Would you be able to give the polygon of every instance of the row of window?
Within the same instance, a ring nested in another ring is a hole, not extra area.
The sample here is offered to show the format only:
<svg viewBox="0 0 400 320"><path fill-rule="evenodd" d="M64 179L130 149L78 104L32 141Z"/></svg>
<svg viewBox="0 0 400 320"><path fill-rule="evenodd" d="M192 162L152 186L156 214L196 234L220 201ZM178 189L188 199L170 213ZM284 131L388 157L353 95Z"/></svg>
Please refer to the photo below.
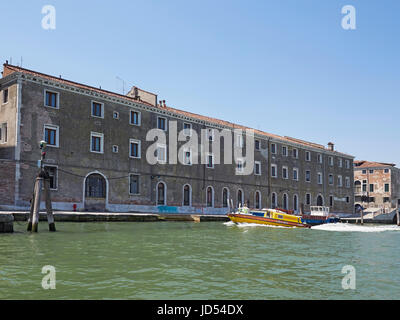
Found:
<svg viewBox="0 0 400 320"><path fill-rule="evenodd" d="M276 178L278 178L278 166L275 164L271 164L271 177ZM298 181L299 179L299 169L297 168L293 168L292 171L292 180ZM282 178L285 179L289 179L289 170L287 166L283 166L282 169ZM311 182L311 171L306 169L305 174L305 181L307 182ZM317 172L317 183L319 184L323 184L323 175L321 172ZM343 185L343 179L341 175L337 175L337 186L342 187ZM330 185L334 185L334 175L329 173L328 178L328 184ZM350 188L350 177L345 177L345 187Z"/></svg>
<svg viewBox="0 0 400 320"><path fill-rule="evenodd" d="M363 180L362 185L360 181L356 181L354 182L355 188L355 193L367 192L368 183L367 180ZM385 183L384 186L384 192L386 193L390 192L390 185L389 183ZM369 192L374 192L375 190L375 184L369 184L369 189L368 187Z"/></svg>
<svg viewBox="0 0 400 320"><path fill-rule="evenodd" d="M373 174L375 171L379 171L375 169L376 170L372 169L370 169L368 170L369 174ZM389 173L390 171L390 169L386 168L384 169L384 173ZM363 169L362 172L362 174L367 174L367 169Z"/></svg>
<svg viewBox="0 0 400 320"><path fill-rule="evenodd" d="M59 109L59 93L45 89L45 106ZM93 101L91 103L91 114L93 117L104 118L104 103ZM130 110L129 124L141 126L141 112L134 110ZM167 131L167 118L159 116L157 118L157 128L162 130ZM183 122L183 127L184 131L187 136L191 136L192 130L192 123ZM242 135L238 135L236 138L236 146L241 148L244 144L244 140ZM214 130L216 129L208 128L207 134L209 141L214 141ZM289 150L287 146L281 146L281 156L289 156ZM271 143L271 154L278 154L277 143ZM292 158L299 159L299 150L295 148L291 150ZM311 151L305 151L305 161L311 161ZM255 142L255 150L261 150L261 141L256 139ZM333 156L328 156L328 163L330 166L334 166L334 160ZM323 155L319 153L317 155L317 162L323 164ZM343 167L343 159L338 157L338 167ZM350 170L350 161L345 159L345 168ZM113 119L119 119L119 113L114 110L113 115Z"/></svg>

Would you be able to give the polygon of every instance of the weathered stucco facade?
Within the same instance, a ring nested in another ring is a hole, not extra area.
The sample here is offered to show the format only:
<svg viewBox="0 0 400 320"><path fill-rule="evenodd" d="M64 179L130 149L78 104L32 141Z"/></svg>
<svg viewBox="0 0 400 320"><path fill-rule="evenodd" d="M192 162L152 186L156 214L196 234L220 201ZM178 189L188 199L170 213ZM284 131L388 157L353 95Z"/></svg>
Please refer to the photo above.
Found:
<svg viewBox="0 0 400 320"><path fill-rule="evenodd" d="M254 150L254 160L260 170L249 175L236 175L236 164L161 164L149 164L146 160L146 151L155 141L146 141L147 131L161 126L168 139L176 122L178 133L188 125L201 137L200 130L246 129L240 126L223 121L178 110L157 102L157 96L147 92L132 90L125 96L6 64L0 82L1 98L4 91L8 89L8 101L0 106L0 125L5 122L7 129L7 139L0 144L0 172L6 170L9 174L2 172L1 176L7 176L8 182L0 184L0 208L27 208L32 194L34 178L38 171L37 162L40 157L39 141L44 139L49 141L45 164L52 173L52 200L55 209L72 210L74 203L78 210L96 210L152 212L223 213L228 211L226 198L231 199L236 207L239 202L262 207L277 206L298 212L303 204L305 211L310 211L310 205L329 205L332 212L352 213L354 205L353 174L353 156L334 151L333 144L328 147L292 138L279 136L255 130L254 134L258 149ZM168 161L169 150L165 149ZM225 149L221 141L222 154ZM179 147L185 142L177 142Z"/></svg>
<svg viewBox="0 0 400 320"><path fill-rule="evenodd" d="M400 169L396 168L395 164L364 161L354 161L354 175L355 197L355 206L360 205L365 208L380 208L387 212L392 211L398 203L400 206Z"/></svg>

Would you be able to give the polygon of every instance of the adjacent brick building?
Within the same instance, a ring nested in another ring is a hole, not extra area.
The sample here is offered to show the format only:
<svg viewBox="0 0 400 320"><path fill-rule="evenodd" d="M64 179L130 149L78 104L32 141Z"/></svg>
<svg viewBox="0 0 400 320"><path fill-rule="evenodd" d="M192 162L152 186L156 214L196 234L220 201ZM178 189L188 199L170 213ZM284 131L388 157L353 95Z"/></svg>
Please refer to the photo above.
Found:
<svg viewBox="0 0 400 320"><path fill-rule="evenodd" d="M400 206L400 169L396 168L395 164L366 161L362 160L363 161L354 161L354 175L355 197L355 206L359 205L365 208L380 208L387 212L391 211L398 203Z"/></svg>
<svg viewBox="0 0 400 320"><path fill-rule="evenodd" d="M158 128L170 136L175 122L179 132L183 129L192 129L200 136L200 130L215 132L225 129L248 129L242 126L225 121L187 112L167 106L164 101L159 102L157 95L134 87L126 96L11 65L6 63L0 81L0 124L1 128L0 151L0 208L28 208L40 153L38 142L43 139L48 142L46 166L51 176L53 206L57 209L71 210L76 203L78 210L97 210L150 212L227 213L230 200L236 205L246 203L252 207L281 207L297 211L304 205L304 211L310 211L310 205L325 205L331 207L331 211L341 213L352 213L354 206L353 175L353 157L335 150L332 142L327 146L255 130L254 173L250 175L235 175L240 163L224 164L214 163L213 155L209 155L206 164L193 164L191 151L185 152L188 163L163 164L168 157L169 145L156 147L160 163L150 165L146 159L146 151L154 142L145 140L149 129Z"/></svg>

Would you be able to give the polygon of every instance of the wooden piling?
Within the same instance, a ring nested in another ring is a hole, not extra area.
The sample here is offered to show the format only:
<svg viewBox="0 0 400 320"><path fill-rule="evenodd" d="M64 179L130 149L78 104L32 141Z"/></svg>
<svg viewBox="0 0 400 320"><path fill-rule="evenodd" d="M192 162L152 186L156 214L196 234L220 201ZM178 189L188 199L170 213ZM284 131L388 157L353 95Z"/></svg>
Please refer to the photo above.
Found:
<svg viewBox="0 0 400 320"><path fill-rule="evenodd" d="M35 190L36 184L34 184L34 192L33 190L30 206L30 210L29 214L28 221L27 231L32 231L32 226L33 214L34 206Z"/></svg>
<svg viewBox="0 0 400 320"><path fill-rule="evenodd" d="M363 225L363 211L365 210L361 209L361 225Z"/></svg>
<svg viewBox="0 0 400 320"><path fill-rule="evenodd" d="M397 226L400 226L399 210L399 204L397 201L396 208L397 223Z"/></svg>
<svg viewBox="0 0 400 320"><path fill-rule="evenodd" d="M54 232L56 231L54 220L53 212L52 207L51 199L50 186L50 181L47 176L47 178L44 179L44 191L46 203L46 210L48 223L49 227L49 231Z"/></svg>
<svg viewBox="0 0 400 320"><path fill-rule="evenodd" d="M41 177L37 177L35 183L35 190L34 195L35 193L34 200L33 210L32 225L32 231L34 232L38 232L39 214L40 210L41 194L43 182L43 178Z"/></svg>

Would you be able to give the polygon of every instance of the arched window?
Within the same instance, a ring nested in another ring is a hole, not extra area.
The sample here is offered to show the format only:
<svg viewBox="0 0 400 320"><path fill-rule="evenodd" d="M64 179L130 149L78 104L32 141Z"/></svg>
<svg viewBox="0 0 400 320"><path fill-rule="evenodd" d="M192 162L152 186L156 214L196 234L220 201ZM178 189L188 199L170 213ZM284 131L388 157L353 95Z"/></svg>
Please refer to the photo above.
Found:
<svg viewBox="0 0 400 320"><path fill-rule="evenodd" d="M106 182L103 176L99 174L95 173L90 175L86 178L85 185L85 196L89 198L106 198Z"/></svg>
<svg viewBox="0 0 400 320"><path fill-rule="evenodd" d="M227 188L223 188L223 198L222 196L223 202L223 207L228 207L229 205L228 206L229 196L229 190Z"/></svg>
<svg viewBox="0 0 400 320"><path fill-rule="evenodd" d="M214 203L213 195L214 197L213 193L213 189L210 185L209 187L207 187L206 195L207 203L207 207L213 207L213 201Z"/></svg>
<svg viewBox="0 0 400 320"><path fill-rule="evenodd" d="M324 204L323 198L322 195L318 195L317 200L317 206L323 206Z"/></svg>
<svg viewBox="0 0 400 320"><path fill-rule="evenodd" d="M271 195L271 206L272 208L276 208L277 206L277 196L275 192L274 191Z"/></svg>
<svg viewBox="0 0 400 320"><path fill-rule="evenodd" d="M191 189L190 185L186 184L183 188L183 206L191 206Z"/></svg>
<svg viewBox="0 0 400 320"><path fill-rule="evenodd" d="M256 191L255 194L255 207L256 209L260 209L261 207L261 193L258 191Z"/></svg>
<svg viewBox="0 0 400 320"><path fill-rule="evenodd" d="M293 197L293 209L294 211L298 211L298 196L295 194Z"/></svg>
<svg viewBox="0 0 400 320"><path fill-rule="evenodd" d="M164 182L159 182L157 185L157 205L166 205L166 186Z"/></svg>
<svg viewBox="0 0 400 320"><path fill-rule="evenodd" d="M243 206L243 192L240 188L237 193L237 199L238 207L240 206L238 205Z"/></svg>
<svg viewBox="0 0 400 320"><path fill-rule="evenodd" d="M288 196L285 192L283 195L283 209L288 210Z"/></svg>
<svg viewBox="0 0 400 320"><path fill-rule="evenodd" d="M355 190L354 189L355 193L361 193L361 182L357 180L357 181L354 182Z"/></svg>

